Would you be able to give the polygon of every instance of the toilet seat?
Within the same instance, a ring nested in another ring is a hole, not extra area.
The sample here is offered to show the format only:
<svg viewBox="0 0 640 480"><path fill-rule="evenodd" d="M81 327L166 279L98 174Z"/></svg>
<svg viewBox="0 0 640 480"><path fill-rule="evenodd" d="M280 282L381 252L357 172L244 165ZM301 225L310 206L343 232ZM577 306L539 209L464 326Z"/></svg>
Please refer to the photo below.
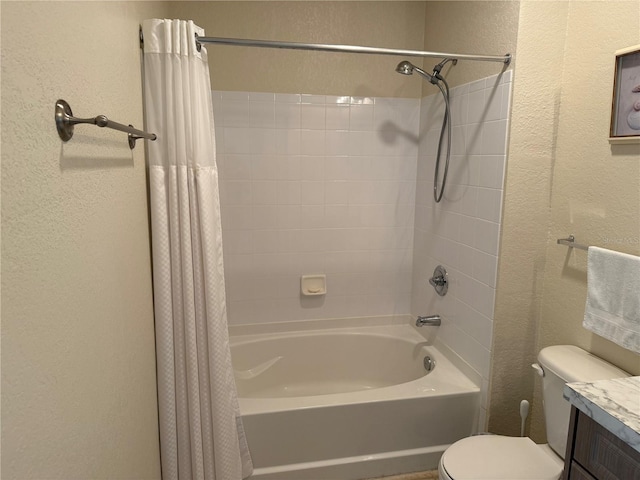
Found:
<svg viewBox="0 0 640 480"><path fill-rule="evenodd" d="M555 459L545 452L528 437L512 437L497 435L481 435L466 438L454 443L444 453L440 462L440 474L447 480L558 480L562 472L562 462L560 458Z"/></svg>

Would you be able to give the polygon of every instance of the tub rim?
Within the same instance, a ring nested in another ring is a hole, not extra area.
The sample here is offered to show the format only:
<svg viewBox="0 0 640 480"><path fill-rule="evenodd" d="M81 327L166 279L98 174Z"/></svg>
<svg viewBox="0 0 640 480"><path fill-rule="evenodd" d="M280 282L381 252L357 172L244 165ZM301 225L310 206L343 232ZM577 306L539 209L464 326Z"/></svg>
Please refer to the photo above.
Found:
<svg viewBox="0 0 640 480"><path fill-rule="evenodd" d="M457 355L435 337L436 327L415 327L409 315L393 315L395 316L355 317L344 319L311 320L265 324L248 324L229 326L230 346L242 345L272 338L291 338L302 335L350 333L398 338L397 332L401 332L400 338L418 345L423 342L415 342L419 337L424 338L424 344L420 347L440 361L438 367L431 373L410 381L383 387L361 391L310 396L286 397L238 397L242 415L248 415L308 408L325 408L338 405L393 401L399 398L416 398L437 395L466 395L470 393L480 392L481 376ZM439 384L437 392L429 384L434 378L439 379L443 375L453 375L456 381L449 385ZM398 330L398 326L406 328Z"/></svg>

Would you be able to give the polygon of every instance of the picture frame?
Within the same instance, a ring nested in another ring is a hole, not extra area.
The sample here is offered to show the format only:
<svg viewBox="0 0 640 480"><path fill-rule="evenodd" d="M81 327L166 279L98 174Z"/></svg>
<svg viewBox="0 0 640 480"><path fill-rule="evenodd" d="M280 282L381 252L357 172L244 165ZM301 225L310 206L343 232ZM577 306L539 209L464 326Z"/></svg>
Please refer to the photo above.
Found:
<svg viewBox="0 0 640 480"><path fill-rule="evenodd" d="M640 45L636 45L615 52L615 65L613 89L609 142L613 144L618 143L640 143Z"/></svg>

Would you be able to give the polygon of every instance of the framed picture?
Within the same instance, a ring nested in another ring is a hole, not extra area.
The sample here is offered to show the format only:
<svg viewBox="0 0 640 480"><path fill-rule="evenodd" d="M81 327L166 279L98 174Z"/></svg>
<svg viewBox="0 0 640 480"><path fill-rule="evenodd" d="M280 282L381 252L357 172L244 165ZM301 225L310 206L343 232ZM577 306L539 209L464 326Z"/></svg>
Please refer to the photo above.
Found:
<svg viewBox="0 0 640 480"><path fill-rule="evenodd" d="M640 143L640 45L616 51L611 122L609 143Z"/></svg>

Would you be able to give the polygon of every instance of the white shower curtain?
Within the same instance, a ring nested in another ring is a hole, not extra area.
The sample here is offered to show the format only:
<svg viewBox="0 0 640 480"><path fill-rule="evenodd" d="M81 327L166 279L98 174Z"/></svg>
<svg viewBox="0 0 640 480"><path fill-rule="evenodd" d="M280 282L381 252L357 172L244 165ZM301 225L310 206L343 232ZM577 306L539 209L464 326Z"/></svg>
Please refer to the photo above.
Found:
<svg viewBox="0 0 640 480"><path fill-rule="evenodd" d="M231 365L226 314L220 214L211 92L206 49L196 50L194 34L204 35L204 31L189 21L155 19L143 21L144 49L144 82L147 129L158 135L156 142L148 142L154 290L162 476L164 480L239 480L252 474L252 466L239 412L236 388Z"/></svg>

